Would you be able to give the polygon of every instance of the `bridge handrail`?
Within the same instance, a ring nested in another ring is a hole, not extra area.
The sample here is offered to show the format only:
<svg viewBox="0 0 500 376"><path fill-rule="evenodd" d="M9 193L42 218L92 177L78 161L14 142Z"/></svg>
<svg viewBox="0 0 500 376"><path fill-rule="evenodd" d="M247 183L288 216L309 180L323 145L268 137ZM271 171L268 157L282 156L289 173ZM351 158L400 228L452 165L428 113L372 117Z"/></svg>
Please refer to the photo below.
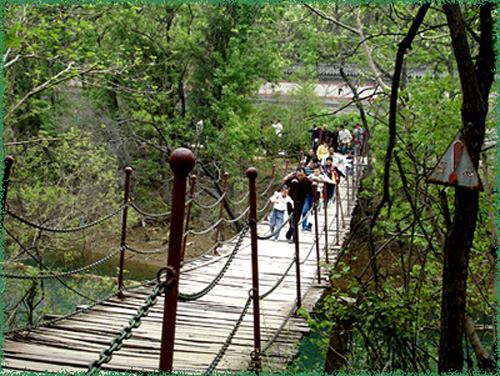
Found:
<svg viewBox="0 0 500 376"><path fill-rule="evenodd" d="M11 330L4 332L4 335L8 336L24 331L30 331L37 328L46 327L51 325L62 320L72 317L80 313L90 310L96 306L101 304L112 297L117 295L122 292L135 288L148 285L151 283L147 282L139 285L130 286L115 291L109 294L103 298L97 301L93 304L79 308L63 316L60 316L50 320L40 323L33 325L29 325L19 328Z"/></svg>
<svg viewBox="0 0 500 376"><path fill-rule="evenodd" d="M217 200L217 201L209 205L204 205L198 202L197 200L193 199L192 202L199 207L205 210L206 210L214 208L219 205L226 196L226 192L224 192ZM190 202L186 202L186 206L188 203Z"/></svg>
<svg viewBox="0 0 500 376"><path fill-rule="evenodd" d="M109 342L109 347L103 350L99 354L99 359L92 361L88 366L88 373L94 374L96 372L100 371L102 365L109 362L112 358L114 351L120 350L123 346L124 340L130 339L132 335L132 330L140 327L142 318L147 316L149 314L150 310L157 302L158 296L166 290L168 283L163 283L158 281L151 294L146 299L145 304L138 308L136 314L129 319L128 325L122 328L119 335Z"/></svg>
<svg viewBox="0 0 500 376"><path fill-rule="evenodd" d="M131 204L127 203L119 207L119 208L105 216L95 221L81 226L69 228L56 228L40 225L21 217L9 210L5 211L15 219L27 225L35 228L42 231L52 232L59 233L65 233L76 232L84 230L97 225L111 218L122 211Z"/></svg>
<svg viewBox="0 0 500 376"><path fill-rule="evenodd" d="M205 373L206 375L212 374L215 369L224 355L231 342L242 323L244 318L248 312L252 298L250 295L247 299L239 317L230 333L226 338L226 339L218 353L210 365L207 369Z"/></svg>
<svg viewBox="0 0 500 376"><path fill-rule="evenodd" d="M204 296L214 288L222 278L226 272L240 249L243 239L249 229L249 222L247 222L244 227L238 240L233 250L229 256L228 259L223 267L216 277L214 278L212 282L200 291L195 293L187 294L179 293L178 297L180 301L193 301L198 299Z"/></svg>
<svg viewBox="0 0 500 376"><path fill-rule="evenodd" d="M139 207L137 205L135 202L131 202L130 204L133 209L138 213L146 217L151 218L158 218L167 217L171 215L171 211L169 211L161 213L148 213L144 211Z"/></svg>
<svg viewBox="0 0 500 376"><path fill-rule="evenodd" d="M37 276L6 274L4 273L0 274L0 277L12 279L35 280L39 280L56 279L60 278L67 277L89 270L107 261L126 248L122 246L103 258L93 263L77 269L62 273L55 274L50 270L46 270L52 274L36 275Z"/></svg>
<svg viewBox="0 0 500 376"><path fill-rule="evenodd" d="M138 250L133 248L126 244L124 246L126 250L130 251L134 253L144 255L148 255L159 254L165 252L168 248L169 247L164 247L159 249L146 251L147 250Z"/></svg>
<svg viewBox="0 0 500 376"><path fill-rule="evenodd" d="M247 191L243 197L240 200L236 201L231 200L229 197L226 198L228 202L234 206L238 206L242 204L246 200L248 200L249 195L249 191Z"/></svg>
<svg viewBox="0 0 500 376"><path fill-rule="evenodd" d="M27 253L32 259L40 265L40 267L46 270L50 269L46 266L27 249L7 228L4 228L4 230L20 247L20 248L24 251L18 255L20 255L23 253ZM75 293L81 297L88 300L95 302L96 300L82 293L65 283L61 278L57 277L56 279L66 288Z"/></svg>

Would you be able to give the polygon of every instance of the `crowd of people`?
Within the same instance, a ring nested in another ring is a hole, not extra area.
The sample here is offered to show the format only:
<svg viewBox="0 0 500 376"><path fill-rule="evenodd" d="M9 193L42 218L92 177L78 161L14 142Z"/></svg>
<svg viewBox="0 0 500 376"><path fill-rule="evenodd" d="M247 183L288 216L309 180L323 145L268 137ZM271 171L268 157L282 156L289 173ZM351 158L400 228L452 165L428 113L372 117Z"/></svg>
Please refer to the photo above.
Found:
<svg viewBox="0 0 500 376"><path fill-rule="evenodd" d="M284 177L280 188L270 198L274 205L270 218L270 230L274 235L274 240L279 241L280 229L285 221L285 213L293 213L293 201L290 197L290 188L294 179L298 180L297 203L302 222L301 226L303 231L312 231L312 225L308 219L308 214L313 204L313 183L316 182L318 196L329 200L333 197L336 185L340 183L340 179L353 174L353 164L354 156L362 156L365 139L364 132L360 125L356 124L352 133L342 125L330 133L326 124L321 130L314 126L311 130L311 145L307 153L295 171ZM286 233L286 239L293 243L296 230L291 222Z"/></svg>

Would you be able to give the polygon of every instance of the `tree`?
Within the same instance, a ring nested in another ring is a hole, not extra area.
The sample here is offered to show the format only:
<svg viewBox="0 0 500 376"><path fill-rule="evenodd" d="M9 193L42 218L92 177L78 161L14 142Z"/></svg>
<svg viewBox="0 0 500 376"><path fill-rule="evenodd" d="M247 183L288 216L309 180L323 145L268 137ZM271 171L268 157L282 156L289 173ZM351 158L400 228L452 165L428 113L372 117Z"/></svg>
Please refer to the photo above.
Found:
<svg viewBox="0 0 500 376"><path fill-rule="evenodd" d="M485 135L486 122L489 106L489 96L494 74L493 25L492 15L493 5L489 3L477 6L466 6L463 12L459 4L447 4L443 5L451 34L453 49L458 68L462 92L462 133L473 163L478 166ZM443 249L444 258L443 273L443 288L441 312L441 336L439 350L439 372L462 371L463 361L463 353L462 346L466 316L466 294L469 257L476 227L479 207L479 193L457 186L455 197L455 215ZM470 31L474 42L469 44L467 34L468 27L465 22L466 17L471 14L474 16L479 12L479 36ZM474 44L477 48L477 55L474 56Z"/></svg>

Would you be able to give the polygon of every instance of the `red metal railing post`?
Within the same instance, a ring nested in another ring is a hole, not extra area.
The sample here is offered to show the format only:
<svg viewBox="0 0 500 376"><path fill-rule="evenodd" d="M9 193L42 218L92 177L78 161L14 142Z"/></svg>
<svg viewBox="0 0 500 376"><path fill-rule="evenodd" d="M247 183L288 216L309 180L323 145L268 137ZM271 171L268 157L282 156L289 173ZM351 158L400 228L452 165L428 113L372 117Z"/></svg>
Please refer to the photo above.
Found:
<svg viewBox="0 0 500 376"><path fill-rule="evenodd" d="M121 245L122 249L120 253L120 263L118 283L118 288L120 291L123 287L124 260L125 256L126 232L127 228L128 206L126 206L123 211L122 228L121 241ZM130 184L130 180L132 171L132 167L126 167L124 171L125 171L125 176L124 199L124 205L127 205L129 201ZM125 296L121 290L118 295L119 298L124 298Z"/></svg>
<svg viewBox="0 0 500 376"><path fill-rule="evenodd" d="M347 212L349 212L350 206L350 200L349 189L350 191L349 184L349 176L350 171L347 171L348 169L346 171L346 182L347 206Z"/></svg>
<svg viewBox="0 0 500 376"><path fill-rule="evenodd" d="M304 153L304 149L303 148L300 154L299 161L299 165L301 164Z"/></svg>
<svg viewBox="0 0 500 376"><path fill-rule="evenodd" d="M336 211L336 216L335 214L336 220L336 241L335 245L339 245L339 230L340 224L339 222L340 204L339 200L340 202L338 191L339 193L338 184L339 183L336 183L335 187L335 191Z"/></svg>
<svg viewBox="0 0 500 376"><path fill-rule="evenodd" d="M165 292L163 321L162 326L161 343L159 367L160 371L171 373L173 369L173 359L176 319L179 288L179 275L182 243L184 214L186 197L187 177L195 164L195 158L193 154L190 150L183 148L178 148L170 156L169 163L174 175L171 209L171 217L169 243L167 267L173 275L173 282Z"/></svg>
<svg viewBox="0 0 500 376"><path fill-rule="evenodd" d="M315 226L315 243L316 247L317 265L317 272L318 284L321 283L320 261L320 260L319 237L317 208L318 199L317 184L313 182L312 186L313 194L313 205Z"/></svg>
<svg viewBox="0 0 500 376"><path fill-rule="evenodd" d="M294 203L294 215L293 219L294 225L294 233L295 253L296 275L297 304L297 310L301 309L301 297L300 274L300 268L299 245L299 221L301 213L299 212L298 197L298 193L299 183L297 179L293 179L291 184L292 186L292 196Z"/></svg>
<svg viewBox="0 0 500 376"><path fill-rule="evenodd" d="M218 220L220 222L217 227L216 234L215 243L216 241L216 246L214 249L214 254L218 253L217 252L217 248L220 244L220 234L222 222L221 219L222 219L224 206L225 197L222 197L220 205ZM223 191L222 195L224 196L226 193L227 186L227 182L229 175L228 171L224 173L223 187Z"/></svg>
<svg viewBox="0 0 500 376"><path fill-rule="evenodd" d="M187 241L188 236L187 231L189 231L190 220L191 212L193 204L194 196L194 191L196 183L196 179L197 179L196 175L192 175L191 178L191 186L190 193L189 197L190 201L188 205L188 208L186 216L186 222L184 232L184 236L181 257L181 264L184 260L185 253Z"/></svg>
<svg viewBox="0 0 500 376"><path fill-rule="evenodd" d="M249 216L251 236L252 273L252 284L251 295L253 302L254 332L254 355L253 359L255 363L254 365L257 370L260 370L261 366L260 361L261 343L260 322L259 284L258 262L257 235L257 212L256 189L255 185L257 176L257 170L251 167L247 170L246 174L249 180L249 199L250 211Z"/></svg>
<svg viewBox="0 0 500 376"><path fill-rule="evenodd" d="M328 197L327 192L328 192L326 183L323 187L324 205L325 226L325 261L328 265L329 264L328 245L328 216Z"/></svg>
<svg viewBox="0 0 500 376"><path fill-rule="evenodd" d="M284 173L284 175L285 177L288 173L289 164L289 160L287 160L286 163Z"/></svg>
<svg viewBox="0 0 500 376"><path fill-rule="evenodd" d="M340 212L342 221L342 228L345 228L345 220L343 210L342 203L339 201L341 200L339 186L338 188L338 183L336 186L338 199L338 203L340 208Z"/></svg>
<svg viewBox="0 0 500 376"><path fill-rule="evenodd" d="M273 163L272 170L271 180L273 180L275 176L276 165L274 164Z"/></svg>

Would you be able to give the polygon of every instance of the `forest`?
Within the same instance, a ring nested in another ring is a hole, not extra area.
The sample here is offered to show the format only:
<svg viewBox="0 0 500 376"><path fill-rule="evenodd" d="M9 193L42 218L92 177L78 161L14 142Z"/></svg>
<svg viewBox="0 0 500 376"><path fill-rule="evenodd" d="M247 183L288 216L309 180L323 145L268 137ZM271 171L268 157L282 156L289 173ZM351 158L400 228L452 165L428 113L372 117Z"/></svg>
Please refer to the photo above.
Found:
<svg viewBox="0 0 500 376"><path fill-rule="evenodd" d="M267 183L273 163L281 172L287 158L295 166L302 150L308 147L312 125L331 127L360 123L368 139L368 165L361 182L355 217L337 264L331 266L330 288L313 315L301 312L319 335L310 341L322 354L313 362L300 355L290 368L290 372L491 372L495 372L497 323L496 277L498 260L496 127L495 122L495 62L499 12L496 3L314 2L113 2L21 3L8 1L0 12L2 26L2 162L8 154L15 158L7 192L3 196L3 273L37 274L47 268L63 272L82 265L119 242L120 215L114 217L103 226L81 234L49 234L16 221L7 211L49 228L76 227L97 221L123 203L124 167L133 168L130 195L135 205L148 213L169 211L173 177L168 162L171 152L183 146L195 152L198 199L217 199L223 192L224 173L228 171L227 190L235 197L243 197L247 188L246 169L252 165L260 170L261 187ZM1 280L2 293L3 331L38 323L110 293L118 275L115 267L68 280L71 289L57 290L57 281ZM458 133L462 138L483 185L481 192L460 186L430 184L425 181ZM129 236L147 244L165 245L170 217L152 220L131 211ZM335 67L340 82L353 93L339 109L326 106L314 88L322 78L318 66ZM194 229L215 223L218 212L192 214ZM258 94L263 85L271 85L278 92L265 102ZM278 91L282 82L296 83L287 100ZM270 124L278 119L285 126L280 138ZM234 219L237 206L227 202L223 210ZM130 271L125 276L129 285L142 280ZM231 236L239 223L224 228L222 236ZM374 89L368 94L358 88L368 85Z"/></svg>

